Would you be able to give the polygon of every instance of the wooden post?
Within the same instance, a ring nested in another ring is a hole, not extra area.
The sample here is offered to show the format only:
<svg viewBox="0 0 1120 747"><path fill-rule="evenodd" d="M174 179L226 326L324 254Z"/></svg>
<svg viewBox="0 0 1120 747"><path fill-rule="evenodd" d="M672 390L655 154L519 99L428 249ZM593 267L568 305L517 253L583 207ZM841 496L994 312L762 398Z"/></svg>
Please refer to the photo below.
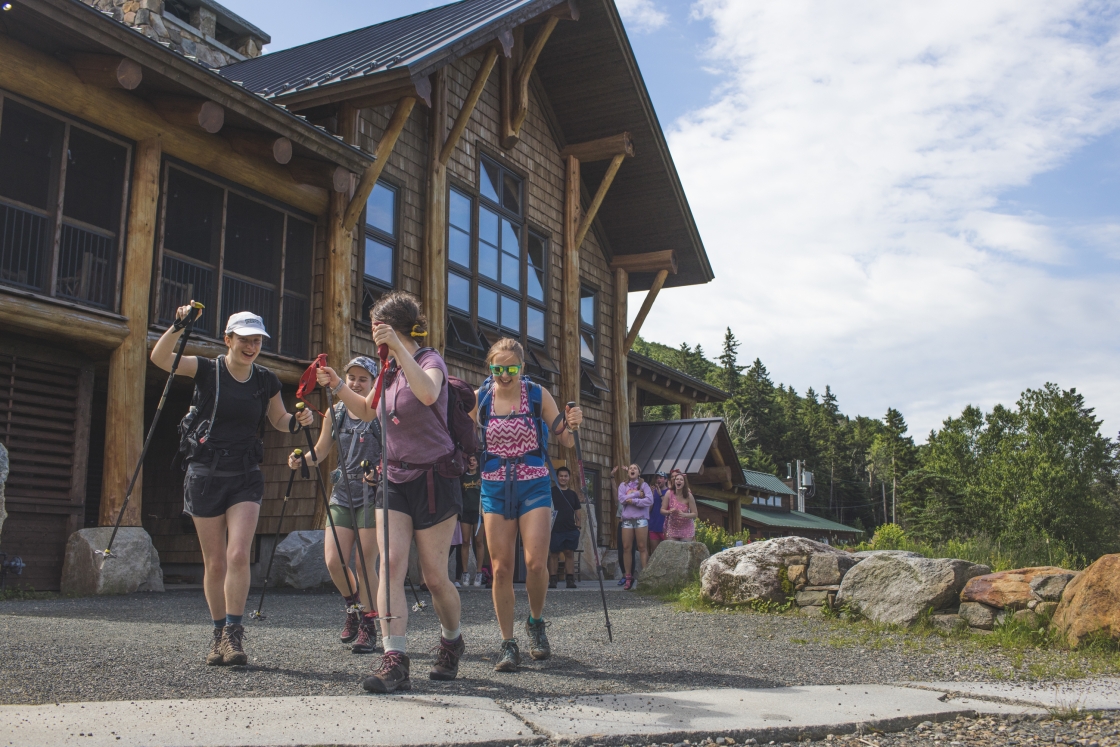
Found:
<svg viewBox="0 0 1120 747"><path fill-rule="evenodd" d="M636 381L628 381L628 394L629 404L628 404L631 420L631 422L640 422L644 421L644 412L639 397L639 390Z"/></svg>
<svg viewBox="0 0 1120 747"><path fill-rule="evenodd" d="M692 403L685 403L681 402L679 406L680 410L680 419L693 419L693 407Z"/></svg>
<svg viewBox="0 0 1120 747"><path fill-rule="evenodd" d="M135 147L124 265L121 286L121 315L128 318L128 337L111 353L106 406L106 428L99 526L113 526L122 503L127 486L140 455L145 434L144 412L149 298L157 216L162 148L158 138L139 141ZM141 526L142 474L134 488L122 526Z"/></svg>
<svg viewBox="0 0 1120 747"><path fill-rule="evenodd" d="M497 60L498 50L493 45L487 52L450 132L442 146L439 156L440 163L446 166L468 122L482 93Z"/></svg>
<svg viewBox="0 0 1120 747"><path fill-rule="evenodd" d="M736 534L742 531L742 517L741 510L742 498L728 501L729 530L732 534Z"/></svg>
<svg viewBox="0 0 1120 747"><path fill-rule="evenodd" d="M583 241L593 222L609 188L613 181L625 157L625 153L614 156L589 206L578 227L575 240L577 247L582 245Z"/></svg>
<svg viewBox="0 0 1120 747"><path fill-rule="evenodd" d="M139 64L128 58L111 55L81 53L70 56L71 64L79 78L85 83L105 87L133 90L139 86L143 77L143 69Z"/></svg>
<svg viewBox="0 0 1120 747"><path fill-rule="evenodd" d="M663 286L667 278L669 270L660 270L657 275L641 306L632 326L625 340L625 351L628 353L636 340L642 326L660 290Z"/></svg>
<svg viewBox="0 0 1120 747"><path fill-rule="evenodd" d="M580 221L580 161L572 155L565 158L565 199L564 208L562 278L561 371L560 391L565 402L579 402L580 356L580 265L579 246L574 242Z"/></svg>
<svg viewBox="0 0 1120 747"><path fill-rule="evenodd" d="M447 132L447 92L445 70L442 68L431 76L433 88L428 150L428 176L427 204L425 213L424 250L422 265L423 287L422 300L429 328L426 344L442 353L444 349L445 325L445 313L447 290L447 170L440 158Z"/></svg>
<svg viewBox="0 0 1120 747"><path fill-rule="evenodd" d="M623 269L617 269L614 274L615 312L612 333L612 354L615 371L613 392L615 409L614 426L614 464L621 465L630 463L630 441L629 426L632 419L629 405L630 391L628 380L627 358L624 343L627 328L628 272Z"/></svg>

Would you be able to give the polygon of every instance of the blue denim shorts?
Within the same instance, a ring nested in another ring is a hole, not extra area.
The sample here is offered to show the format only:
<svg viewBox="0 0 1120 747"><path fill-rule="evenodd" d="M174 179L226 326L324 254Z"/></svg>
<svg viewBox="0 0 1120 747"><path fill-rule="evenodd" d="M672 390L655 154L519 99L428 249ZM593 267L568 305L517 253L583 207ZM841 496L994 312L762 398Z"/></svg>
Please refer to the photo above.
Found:
<svg viewBox="0 0 1120 747"><path fill-rule="evenodd" d="M532 510L544 507L551 508L552 499L550 479L547 475L536 479L513 481L514 498L517 504L513 513L515 517L523 516ZM506 506L505 481L482 480L481 501L483 513L504 514Z"/></svg>

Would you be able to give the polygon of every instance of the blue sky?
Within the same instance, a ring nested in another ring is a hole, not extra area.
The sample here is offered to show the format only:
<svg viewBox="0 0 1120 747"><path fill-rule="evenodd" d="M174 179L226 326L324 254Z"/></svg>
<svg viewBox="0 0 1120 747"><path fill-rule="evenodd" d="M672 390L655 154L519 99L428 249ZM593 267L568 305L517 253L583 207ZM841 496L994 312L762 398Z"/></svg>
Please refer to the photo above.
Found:
<svg viewBox="0 0 1120 747"><path fill-rule="evenodd" d="M1112 435L1120 428L1120 344L1115 287L1120 277L1120 34L1116 5L1088 0L944 0L940 3L806 0L617 0L717 276L712 285L663 293L642 330L645 337L669 344L701 343L713 358L729 318L747 359L762 358L775 378L799 389L833 387L845 412L878 416L892 406L903 411L917 439L966 405L1012 404L1023 389L1050 381L1084 392ZM276 50L433 6L413 0L391 4L346 1L310 6L290 0L227 0L228 7L270 32Z"/></svg>

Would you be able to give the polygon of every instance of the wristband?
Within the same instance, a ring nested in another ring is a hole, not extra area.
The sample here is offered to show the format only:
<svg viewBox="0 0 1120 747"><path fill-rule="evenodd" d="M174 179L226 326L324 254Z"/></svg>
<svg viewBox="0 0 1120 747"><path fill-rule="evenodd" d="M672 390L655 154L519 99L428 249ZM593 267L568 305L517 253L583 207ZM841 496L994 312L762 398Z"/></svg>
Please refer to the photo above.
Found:
<svg viewBox="0 0 1120 747"><path fill-rule="evenodd" d="M341 390L345 382L340 378L339 384L332 389L331 392L333 396L337 396Z"/></svg>

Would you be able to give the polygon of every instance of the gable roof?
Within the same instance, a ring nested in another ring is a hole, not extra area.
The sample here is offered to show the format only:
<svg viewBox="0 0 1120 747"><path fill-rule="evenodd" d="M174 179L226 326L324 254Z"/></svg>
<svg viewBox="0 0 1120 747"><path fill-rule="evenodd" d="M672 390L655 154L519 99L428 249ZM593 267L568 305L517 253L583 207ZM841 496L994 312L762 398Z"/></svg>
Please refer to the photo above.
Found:
<svg viewBox="0 0 1120 747"><path fill-rule="evenodd" d="M806 529L837 533L860 534L860 530L825 518L806 513L794 511L784 512L757 510L743 506L740 510L741 515L744 520L762 526L793 530ZM720 511L727 511L727 504L723 502L707 499L697 498L698 503Z"/></svg>
<svg viewBox="0 0 1120 747"><path fill-rule="evenodd" d="M688 475L696 475L700 473L710 452L717 449L726 460L735 465L737 459L729 434L722 418L706 418L702 419L636 422L630 424L631 462L638 464L643 474L650 475L660 471L669 472L673 469L678 469ZM737 471L732 470L732 485L742 484Z"/></svg>
<svg viewBox="0 0 1120 747"><path fill-rule="evenodd" d="M778 495L788 495L795 496L796 492L790 488L776 476L766 473L743 469L743 473L745 481L745 487Z"/></svg>

